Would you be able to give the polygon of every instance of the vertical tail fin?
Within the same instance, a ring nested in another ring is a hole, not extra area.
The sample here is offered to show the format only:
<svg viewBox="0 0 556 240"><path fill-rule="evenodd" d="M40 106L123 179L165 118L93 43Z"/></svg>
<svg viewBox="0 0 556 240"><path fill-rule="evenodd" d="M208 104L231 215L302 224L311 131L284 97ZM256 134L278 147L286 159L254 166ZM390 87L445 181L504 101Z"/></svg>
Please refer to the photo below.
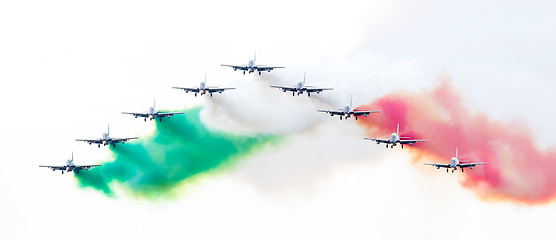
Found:
<svg viewBox="0 0 556 240"><path fill-rule="evenodd" d="M156 98L154 98L153 103L153 109L156 109Z"/></svg>
<svg viewBox="0 0 556 240"><path fill-rule="evenodd" d="M399 122L397 125L397 131L396 133L399 137Z"/></svg>
<svg viewBox="0 0 556 240"><path fill-rule="evenodd" d="M108 123L107 134L108 136L109 134L109 125Z"/></svg>
<svg viewBox="0 0 556 240"><path fill-rule="evenodd" d="M353 95L350 95L350 109L353 109L352 103L353 97Z"/></svg>
<svg viewBox="0 0 556 240"><path fill-rule="evenodd" d="M206 85L207 79L207 73L205 71L205 77L204 82Z"/></svg>
<svg viewBox="0 0 556 240"><path fill-rule="evenodd" d="M73 151L72 150L72 155L71 159L70 159L66 161L66 166L74 165L73 161L74 161L73 155Z"/></svg>
<svg viewBox="0 0 556 240"><path fill-rule="evenodd" d="M256 50L254 53L253 64L255 64L256 60Z"/></svg>
<svg viewBox="0 0 556 240"><path fill-rule="evenodd" d="M306 71L304 74L303 86L305 86L306 76Z"/></svg>
<svg viewBox="0 0 556 240"><path fill-rule="evenodd" d="M456 147L456 156L455 156L457 160L458 156L458 147Z"/></svg>

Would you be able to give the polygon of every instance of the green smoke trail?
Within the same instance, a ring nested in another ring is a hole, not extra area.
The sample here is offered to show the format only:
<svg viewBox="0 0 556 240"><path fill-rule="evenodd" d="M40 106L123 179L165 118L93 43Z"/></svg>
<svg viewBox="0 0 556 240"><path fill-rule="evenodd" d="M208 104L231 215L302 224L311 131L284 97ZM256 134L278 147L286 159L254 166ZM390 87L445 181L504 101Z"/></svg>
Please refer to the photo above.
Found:
<svg viewBox="0 0 556 240"><path fill-rule="evenodd" d="M276 142L277 136L262 135L256 136L239 136L209 129L200 120L201 106L187 111L185 115L176 115L171 118L156 123L156 128L153 135L123 144L119 144L116 148L110 148L115 157L114 161L88 171L82 171L79 175L75 175L81 187L91 187L104 193L109 196L115 196L114 189L114 182L134 196L147 198L172 197L177 187L199 174L227 166L244 156L265 145Z"/></svg>

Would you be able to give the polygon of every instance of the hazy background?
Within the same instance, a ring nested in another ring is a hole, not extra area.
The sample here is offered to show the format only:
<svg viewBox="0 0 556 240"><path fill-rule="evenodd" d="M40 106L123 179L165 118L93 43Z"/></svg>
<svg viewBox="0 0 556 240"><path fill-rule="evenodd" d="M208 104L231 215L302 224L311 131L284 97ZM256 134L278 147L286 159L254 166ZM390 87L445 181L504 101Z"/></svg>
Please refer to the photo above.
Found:
<svg viewBox="0 0 556 240"><path fill-rule="evenodd" d="M552 239L550 221L556 212L555 205L523 206L500 202L482 202L458 183L460 174L449 174L409 163L410 149L387 151L384 147L361 140L364 134L352 119L343 122L314 110L344 107L353 93L355 105L364 104L391 91L428 89L437 83L437 74L449 74L470 110L488 112L495 120L527 122L543 147L554 146L556 133L552 121L556 116L554 108L556 33L551 24L556 22L555 3L548 1L397 1L345 1L333 4L318 2L207 1L200 3L132 1L99 1L88 3L69 1L5 1L0 3L0 101L4 113L0 123L2 162L0 169L0 239L59 238L97 239L101 237L138 239L181 237L199 239L243 238L248 239L320 238L329 239L407 238L434 239L457 238L515 238ZM235 168L224 174L207 174L197 182L184 186L182 196L176 200L148 202L131 198L122 191L115 200L93 190L78 188L72 176L37 168L38 164L63 164L74 150L76 163L87 164L110 160L109 150L75 142L74 138L98 138L111 124L111 136L121 137L149 135L154 125L119 114L123 111L146 111L156 97L157 108L174 110L205 103L202 119L212 128L241 134L268 133L284 135L288 140L278 148L270 148L246 158ZM295 97L267 86L273 84L294 85L303 78L306 71L308 84L336 88L315 97ZM243 75L219 64L246 64L255 51L258 63L286 67L262 75ZM195 87L204 79L205 71L209 85L239 88L213 97L198 97L170 88L174 86Z"/></svg>

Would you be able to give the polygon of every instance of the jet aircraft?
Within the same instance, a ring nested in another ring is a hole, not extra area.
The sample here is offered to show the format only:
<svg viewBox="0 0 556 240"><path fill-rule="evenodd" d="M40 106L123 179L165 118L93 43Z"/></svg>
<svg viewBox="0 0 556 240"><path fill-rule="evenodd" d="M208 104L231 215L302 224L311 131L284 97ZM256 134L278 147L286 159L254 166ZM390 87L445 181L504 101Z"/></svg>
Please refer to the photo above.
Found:
<svg viewBox="0 0 556 240"><path fill-rule="evenodd" d="M231 90L236 88L224 88L214 87L210 87L206 85L206 73L205 76L205 81L201 82L199 87L197 88L189 88L177 87L173 87L171 88L183 90L187 93L190 92L194 92L196 97L199 92L201 96L208 93L212 98L214 92L222 93L222 92L226 90Z"/></svg>
<svg viewBox="0 0 556 240"><path fill-rule="evenodd" d="M457 166L458 167L460 168L462 172L464 172L464 168L469 167L471 170L474 166L478 165L482 165L486 164L486 162L468 163L461 163L464 162L468 162L466 161L460 161L458 158L458 148L456 148L456 156L452 158L449 164L444 164L428 163L424 163L424 165L430 165L434 166L438 169L442 168L446 168L447 172L448 172L451 167L452 169L452 173L457 170Z"/></svg>
<svg viewBox="0 0 556 240"><path fill-rule="evenodd" d="M102 138L94 139L76 139L76 141L81 141L89 143L90 145L94 143L94 144L98 144L99 149L101 144L104 146L112 144L114 148L115 146L116 148L116 143L122 143L122 144L130 140L134 139L138 139L137 137L127 138L113 138L109 136L109 124L108 126L108 130L105 134L104 132Z"/></svg>
<svg viewBox="0 0 556 240"><path fill-rule="evenodd" d="M352 106L352 98L351 96L350 105L345 106L343 109L336 110L338 111L320 110L316 110L319 112L324 112L330 114L330 116L339 115L341 121L343 118L347 119L352 116L354 116L356 121L357 119L358 121L358 116L362 116L366 117L368 114L381 112L379 111L368 111L360 109L353 109Z"/></svg>
<svg viewBox="0 0 556 240"><path fill-rule="evenodd" d="M271 86L269 87L276 88L280 88L283 92L290 91L291 91L293 96L297 93L298 96L306 91L309 98L311 93L312 92L316 93L318 94L323 91L326 90L333 90L333 88L319 88L312 86L306 86L305 83L306 78L306 74L304 74L304 77L303 82L298 82L296 86L289 87L283 86Z"/></svg>
<svg viewBox="0 0 556 240"><path fill-rule="evenodd" d="M75 165L73 162L73 151L72 154L72 158L69 160L67 160L66 164L61 166L40 165L38 166L40 167L47 167L51 169L52 169L52 171L58 170L62 170L61 171L63 175L64 171L68 172L72 172L73 171L77 174L79 174L79 171L84 170L88 170L91 168L99 166L103 166L101 164L87 165Z"/></svg>
<svg viewBox="0 0 556 240"><path fill-rule="evenodd" d="M136 118L140 117L144 118L145 123L148 117L149 120L157 119L161 122L163 117L164 119L165 117L169 118L176 114L186 114L183 112L172 112L166 113L155 111L156 103L155 101L153 107L150 107L147 113L140 113L126 112L122 112L122 114L127 114L132 115Z"/></svg>
<svg viewBox="0 0 556 240"><path fill-rule="evenodd" d="M243 71L243 75L247 71L248 73L252 73L258 70L258 74L261 75L261 72L266 71L270 72L272 70L278 68L285 68L283 67L274 67L263 65L258 65L255 63L256 59L256 51L255 54L254 59L248 61L247 65L231 65L221 64L221 66L231 67L235 70L233 71L237 71L238 69Z"/></svg>
<svg viewBox="0 0 556 240"><path fill-rule="evenodd" d="M408 144L412 146L416 143L419 142L424 142L428 140L406 139L410 137L401 137L399 134L399 124L398 124L396 133L392 133L389 139L364 138L364 139L374 141L378 144L382 143L386 143L386 148L388 148L390 144L391 148L395 147L399 143L402 149L404 144Z"/></svg>

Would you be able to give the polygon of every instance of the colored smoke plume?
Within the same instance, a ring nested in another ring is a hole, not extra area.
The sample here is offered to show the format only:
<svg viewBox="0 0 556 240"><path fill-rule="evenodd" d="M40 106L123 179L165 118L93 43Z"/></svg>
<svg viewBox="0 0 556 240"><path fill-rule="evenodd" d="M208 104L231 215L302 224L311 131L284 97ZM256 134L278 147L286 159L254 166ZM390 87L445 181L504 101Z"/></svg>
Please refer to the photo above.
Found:
<svg viewBox="0 0 556 240"><path fill-rule="evenodd" d="M251 136L240 136L221 132L209 129L201 122L199 115L201 108L187 109L185 115L177 115L169 119L165 119L161 122L156 122L156 128L151 136L142 137L138 140L118 145L114 148L110 147L115 159L89 171L83 171L76 176L81 187L91 187L104 193L109 196L115 196L113 184L116 182L134 196L151 199L163 196L171 197L177 187L198 174L226 166L240 158L267 144L271 144L277 140L276 136L263 135Z"/></svg>
<svg viewBox="0 0 556 240"><path fill-rule="evenodd" d="M400 135L429 140L425 143L419 143L405 149L415 153L413 161L421 167L423 162L446 163L455 153L455 148L459 146L460 158L475 162L484 161L488 164L471 169L467 169L460 179L463 186L473 190L482 200L492 200L518 202L532 205L550 202L556 196L556 174L552 173L556 166L556 152L553 148L549 150L543 150L535 143L533 135L525 124L517 121L509 122L494 120L484 113L470 111L462 104L462 99L452 87L447 77L440 77L440 84L432 90L420 92L400 92L384 96L360 108L379 109L383 112L374 116L361 119L357 122L366 129L366 134L371 137L384 137L396 131L396 124L400 123Z"/></svg>

